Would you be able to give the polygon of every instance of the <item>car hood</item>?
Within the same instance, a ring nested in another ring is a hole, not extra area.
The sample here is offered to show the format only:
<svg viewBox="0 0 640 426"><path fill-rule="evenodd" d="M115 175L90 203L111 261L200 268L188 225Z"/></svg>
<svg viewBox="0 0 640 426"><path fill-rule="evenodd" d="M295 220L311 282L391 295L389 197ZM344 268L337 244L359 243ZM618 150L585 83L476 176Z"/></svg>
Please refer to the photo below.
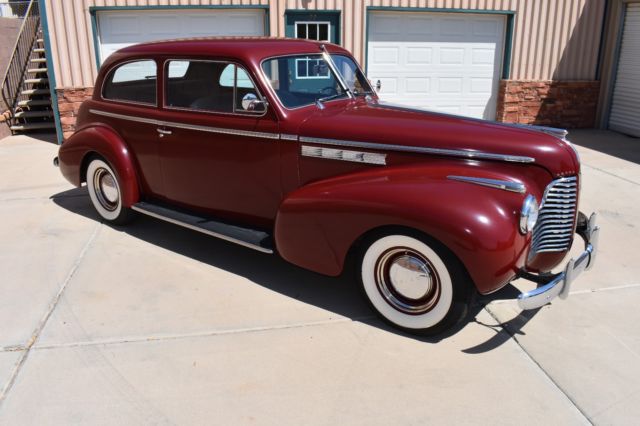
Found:
<svg viewBox="0 0 640 426"><path fill-rule="evenodd" d="M375 100L360 99L356 100L329 102L324 105L324 109L319 108L304 122L299 130L302 141L313 143L314 138L319 139L318 143L330 143L348 146L375 149L421 152L433 155L447 155L485 159L538 165L544 167L555 177L574 175L579 172L579 164L576 153L563 138L564 131L555 129L505 124L438 113L390 104Z"/></svg>

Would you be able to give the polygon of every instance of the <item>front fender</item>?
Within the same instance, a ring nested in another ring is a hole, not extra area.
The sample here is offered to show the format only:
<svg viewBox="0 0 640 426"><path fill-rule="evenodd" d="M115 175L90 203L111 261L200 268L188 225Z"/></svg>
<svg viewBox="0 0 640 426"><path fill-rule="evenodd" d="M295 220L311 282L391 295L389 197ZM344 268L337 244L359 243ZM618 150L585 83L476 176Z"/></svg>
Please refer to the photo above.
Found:
<svg viewBox="0 0 640 426"><path fill-rule="evenodd" d="M305 186L288 195L280 207L275 226L275 239L279 253L287 260L302 267L321 273L335 276L342 272L347 254L355 242L368 232L384 226L403 226L418 230L438 240L451 250L464 264L480 293L489 293L509 282L523 265L528 238L519 232L519 212L526 195L447 179L448 175L467 175L505 180L505 174L470 165L430 164L380 168L325 180ZM538 188L536 171L521 170L518 181L523 182L539 200L541 195Z"/></svg>
<svg viewBox="0 0 640 426"><path fill-rule="evenodd" d="M97 154L102 157L113 167L122 191L122 202L124 207L129 207L137 202L140 196L139 185L136 169L131 153L127 145L117 133L109 127L104 125L95 125L82 128L75 133L62 144L59 150L59 166L64 177L75 186L79 186L83 183L82 168L87 158L91 155Z"/></svg>

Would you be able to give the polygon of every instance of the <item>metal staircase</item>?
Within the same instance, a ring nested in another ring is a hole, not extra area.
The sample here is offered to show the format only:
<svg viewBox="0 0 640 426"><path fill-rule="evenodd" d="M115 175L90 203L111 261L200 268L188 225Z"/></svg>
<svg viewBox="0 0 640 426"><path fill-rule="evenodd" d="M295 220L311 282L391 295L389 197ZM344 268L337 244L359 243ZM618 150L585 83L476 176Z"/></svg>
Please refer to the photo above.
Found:
<svg viewBox="0 0 640 426"><path fill-rule="evenodd" d="M10 112L10 117L7 122L13 134L30 131L55 129L55 124L52 106L45 49L41 26L38 1L32 0L25 14L12 56L2 83L1 94L4 102Z"/></svg>

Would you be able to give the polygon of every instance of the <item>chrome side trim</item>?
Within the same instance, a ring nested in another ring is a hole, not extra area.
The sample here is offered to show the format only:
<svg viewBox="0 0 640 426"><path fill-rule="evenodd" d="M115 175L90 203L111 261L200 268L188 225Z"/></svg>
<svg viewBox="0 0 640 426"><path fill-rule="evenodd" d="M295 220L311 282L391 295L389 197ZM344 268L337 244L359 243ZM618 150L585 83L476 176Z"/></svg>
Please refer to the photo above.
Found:
<svg viewBox="0 0 640 426"><path fill-rule="evenodd" d="M225 134L260 138L271 139L280 139L280 135L275 133L258 132L233 129L221 128L207 126L193 125L171 122L163 122L163 125L169 127L180 128L190 130L200 131L212 133Z"/></svg>
<svg viewBox="0 0 640 426"><path fill-rule="evenodd" d="M141 208L132 204L131 209L141 213L161 220L199 232L224 240L268 254L273 254L273 250L268 249L255 245L227 236L205 229L190 225L190 224L183 222L164 216L155 213Z"/></svg>
<svg viewBox="0 0 640 426"><path fill-rule="evenodd" d="M163 121L145 118L113 113L94 109L90 109L89 112L93 114L114 118L124 119L126 120L143 123L148 124L152 124L160 126L163 125Z"/></svg>
<svg viewBox="0 0 640 426"><path fill-rule="evenodd" d="M164 121L145 118L127 115L108 112L94 109L90 109L90 113L98 115L148 124L199 131L214 133L253 137L268 139L280 139L280 134L274 133L260 132L223 128L212 127L208 126L192 125L181 123Z"/></svg>
<svg viewBox="0 0 640 426"><path fill-rule="evenodd" d="M352 162L376 165L386 165L386 154L363 152L330 148L326 148L302 145L301 156L327 159Z"/></svg>
<svg viewBox="0 0 640 426"><path fill-rule="evenodd" d="M451 180L452 180L470 183L494 188L518 193L524 193L526 189L524 184L517 182L484 178L463 176L450 175L446 177Z"/></svg>
<svg viewBox="0 0 640 426"><path fill-rule="evenodd" d="M284 140L293 141L298 141L298 135L286 134L280 134L280 139Z"/></svg>
<svg viewBox="0 0 640 426"><path fill-rule="evenodd" d="M308 137L301 136L300 141L305 143L362 148L366 149L385 150L449 156L476 159L483 159L522 163L531 163L536 160L531 157L499 154L468 150L454 150L434 148L405 146L401 145L383 144L364 142Z"/></svg>
<svg viewBox="0 0 640 426"><path fill-rule="evenodd" d="M534 125L514 123L500 123L500 124L508 127L519 128L530 130L539 131L553 136L560 139L565 139L569 132L565 129L551 127L545 126Z"/></svg>

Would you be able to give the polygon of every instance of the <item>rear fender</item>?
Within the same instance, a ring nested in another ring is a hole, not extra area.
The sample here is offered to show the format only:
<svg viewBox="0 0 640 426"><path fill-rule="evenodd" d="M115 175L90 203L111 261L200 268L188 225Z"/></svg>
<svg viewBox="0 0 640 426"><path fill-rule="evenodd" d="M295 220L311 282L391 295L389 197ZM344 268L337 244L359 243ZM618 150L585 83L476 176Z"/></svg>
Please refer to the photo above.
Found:
<svg viewBox="0 0 640 426"><path fill-rule="evenodd" d="M449 164L437 165L432 164L372 169L307 185L289 194L280 207L275 226L276 245L283 258L297 265L323 274L335 276L342 272L347 255L355 242L368 233L381 227L400 226L412 228L438 240L456 255L466 268L481 294L494 291L511 280L524 262L524 255L529 237L519 233L519 212L526 194L511 192L448 179L448 175L463 175L523 182L529 188L537 188L535 172L525 171L518 180L498 172L465 164L453 165ZM539 201L541 194L532 191Z"/></svg>
<svg viewBox="0 0 640 426"><path fill-rule="evenodd" d="M111 166L116 174L121 188L123 206L129 207L139 201L140 195L139 184L135 165L129 148L119 135L110 127L102 125L95 125L82 128L77 131L61 145L59 152L59 161L60 169L65 178L75 186L80 186L84 181L83 168L91 155L97 155L104 158Z"/></svg>

